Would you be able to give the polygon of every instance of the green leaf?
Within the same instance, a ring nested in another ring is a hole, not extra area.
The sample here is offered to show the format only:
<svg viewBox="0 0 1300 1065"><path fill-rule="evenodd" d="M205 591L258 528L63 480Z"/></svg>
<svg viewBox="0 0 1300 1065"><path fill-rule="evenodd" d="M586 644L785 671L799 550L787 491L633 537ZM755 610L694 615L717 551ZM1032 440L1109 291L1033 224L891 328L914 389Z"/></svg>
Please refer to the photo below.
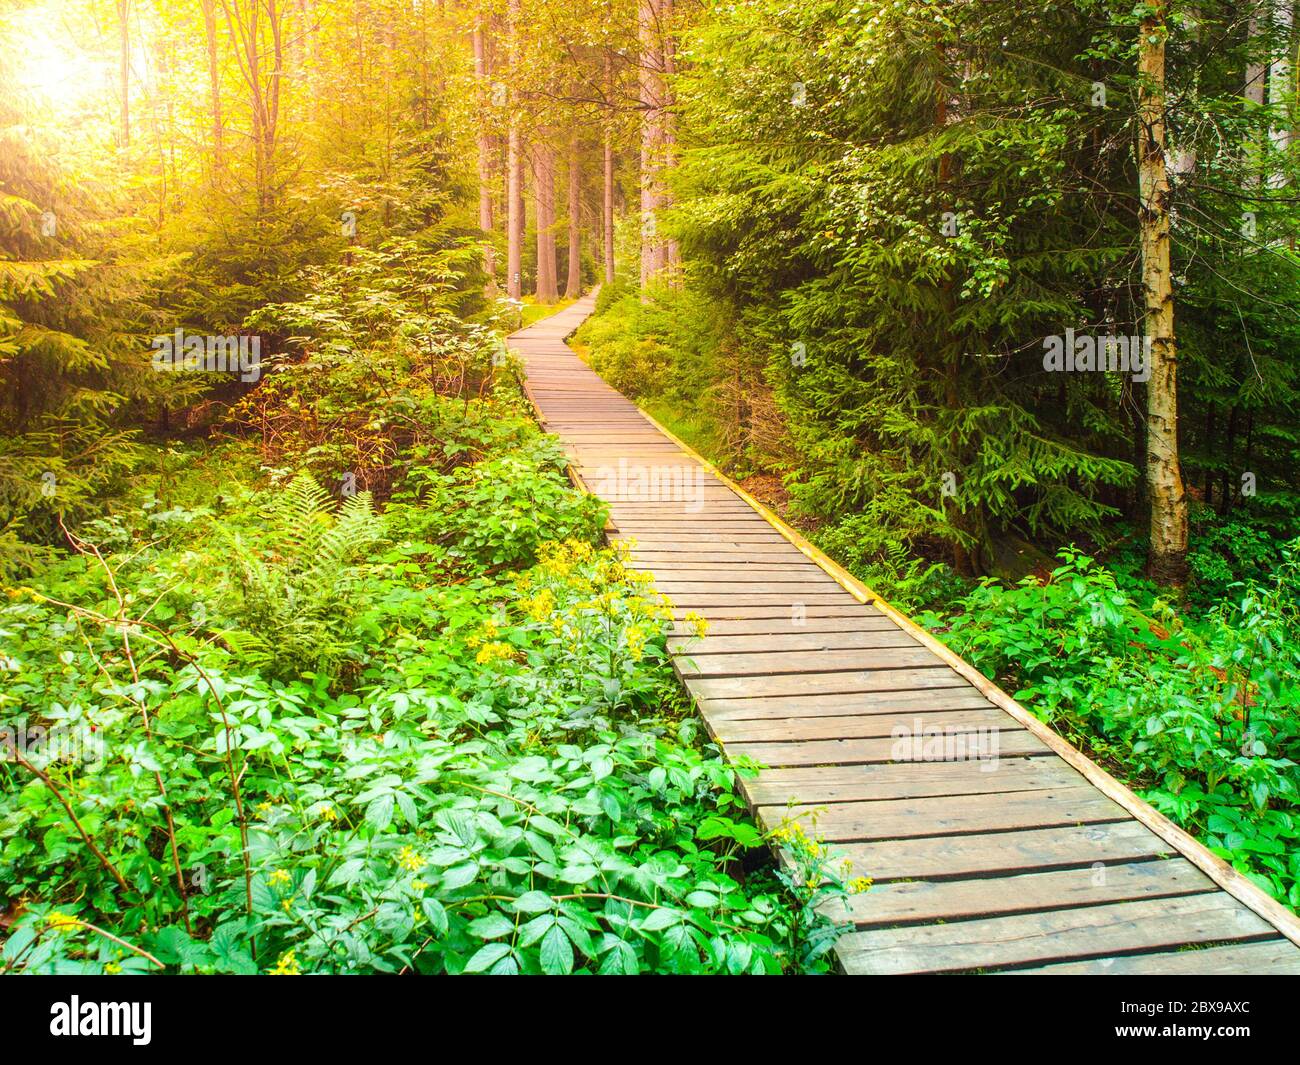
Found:
<svg viewBox="0 0 1300 1065"><path fill-rule="evenodd" d="M567 975L573 971L574 960L572 947L567 937L560 927L554 925L543 937L540 949L540 959L543 970L549 975Z"/></svg>

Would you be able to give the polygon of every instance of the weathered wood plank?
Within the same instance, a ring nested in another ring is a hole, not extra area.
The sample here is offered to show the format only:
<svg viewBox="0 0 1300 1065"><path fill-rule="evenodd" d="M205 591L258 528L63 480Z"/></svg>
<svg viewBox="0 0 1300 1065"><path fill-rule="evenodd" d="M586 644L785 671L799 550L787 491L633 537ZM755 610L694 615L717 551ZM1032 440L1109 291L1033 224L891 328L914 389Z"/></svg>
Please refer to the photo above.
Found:
<svg viewBox="0 0 1300 1065"><path fill-rule="evenodd" d="M836 650L844 650L918 646L913 637L894 628L878 628L864 631L832 632L810 632L795 630L783 633L753 633L727 636L710 632L703 640L671 636L667 643L670 650L694 656L760 652L813 653Z"/></svg>
<svg viewBox="0 0 1300 1065"><path fill-rule="evenodd" d="M767 831L790 820L801 820L809 834L831 842L887 840L926 836L941 836L1119 821L1128 819L1122 808L1086 784L1020 792L838 803L826 806L808 805L759 807L758 818Z"/></svg>
<svg viewBox="0 0 1300 1065"><path fill-rule="evenodd" d="M1002 757L1049 753L1049 749L1039 740L1024 730L1006 731L961 731L950 734L931 735L927 732L877 738L851 738L817 739L799 736L794 729L785 742L733 742L724 744L726 753L733 758L749 758L760 765L771 768L807 766L877 764L929 761L975 761L986 763ZM898 726L911 732L911 724Z"/></svg>
<svg viewBox="0 0 1300 1065"><path fill-rule="evenodd" d="M869 876L878 881L900 879L935 879L981 876L1087 866L1097 880L1105 880L1107 863L1168 855L1170 847L1138 822L1131 819L1110 823L989 833L836 844L834 854L852 863L852 876Z"/></svg>
<svg viewBox="0 0 1300 1065"><path fill-rule="evenodd" d="M882 691L712 700L708 704L706 718L710 723L753 720L832 718L857 716L942 713L953 710L986 708L992 705L972 687L959 687L905 691Z"/></svg>
<svg viewBox="0 0 1300 1065"><path fill-rule="evenodd" d="M864 649L833 650L814 655L799 651L771 651L744 653L712 654L701 651L683 651L675 659L681 675L708 678L763 676L790 674L808 678L823 674L857 670L892 670L941 665L933 653L914 644L909 647L898 646ZM669 592L673 599L677 601L678 597Z"/></svg>
<svg viewBox="0 0 1300 1065"><path fill-rule="evenodd" d="M1018 791L1035 791L1081 784L1080 774L1053 758L1006 758L995 763L947 762L774 769L761 771L756 778L741 778L740 783L753 806L799 805L980 794L984 795Z"/></svg>
<svg viewBox="0 0 1300 1065"><path fill-rule="evenodd" d="M851 933L839 940L838 953L846 971L866 974L939 973L1167 948L1197 943L1246 939L1276 935L1272 927L1223 892L1175 898L1139 901L895 929L875 929Z"/></svg>
<svg viewBox="0 0 1300 1065"><path fill-rule="evenodd" d="M1190 863L1180 858L1106 865L1101 876L1090 867L960 880L935 881L917 880L875 884L866 892L849 897L846 905L827 903L827 911L834 919L851 922L861 928L1006 915L1213 892L1214 884Z"/></svg>
<svg viewBox="0 0 1300 1065"><path fill-rule="evenodd" d="M719 619L710 622L707 636L721 637L731 635L784 633L793 635L828 633L871 632L898 632L897 627L888 619L859 607L846 617L811 614L799 624L787 618ZM684 627L689 634L689 627L678 625L674 631L680 633Z"/></svg>
<svg viewBox="0 0 1300 1065"><path fill-rule="evenodd" d="M899 713L832 717L785 717L774 719L711 719L710 724L713 735L724 744L771 743L817 740L840 740L897 737L901 734L923 734L931 729L949 733L973 733L979 731L1020 732L1020 726L993 708L972 710L958 710L931 714Z"/></svg>
<svg viewBox="0 0 1300 1065"><path fill-rule="evenodd" d="M1286 975L1300 975L1300 953L1289 941L1279 938L1270 941L1150 954L1104 958L1007 971L1001 975L1246 975L1251 974Z"/></svg>
<svg viewBox="0 0 1300 1065"><path fill-rule="evenodd" d="M685 676L684 681L695 696L703 700L824 693L846 693L936 689L966 686L966 682L947 667L937 666L931 668L903 668L822 673L712 678Z"/></svg>

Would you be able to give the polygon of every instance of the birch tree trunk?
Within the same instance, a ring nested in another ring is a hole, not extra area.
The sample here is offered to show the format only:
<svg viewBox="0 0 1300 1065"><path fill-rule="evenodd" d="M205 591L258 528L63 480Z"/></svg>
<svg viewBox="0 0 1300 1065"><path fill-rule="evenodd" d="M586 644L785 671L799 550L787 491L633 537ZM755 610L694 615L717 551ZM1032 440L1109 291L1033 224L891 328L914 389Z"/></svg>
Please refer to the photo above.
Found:
<svg viewBox="0 0 1300 1065"><path fill-rule="evenodd" d="M574 132L570 138L568 161L568 255L565 299L577 299L581 294L581 229L580 148L577 136Z"/></svg>
<svg viewBox="0 0 1300 1065"><path fill-rule="evenodd" d="M1178 447L1177 370L1171 268L1169 183L1166 171L1165 84L1166 0L1158 0L1141 22L1139 48L1139 224L1145 310L1144 334L1150 348L1147 388L1147 444L1146 471L1150 509L1150 546L1147 571L1158 584L1181 587L1186 579L1188 535L1187 503L1181 472Z"/></svg>

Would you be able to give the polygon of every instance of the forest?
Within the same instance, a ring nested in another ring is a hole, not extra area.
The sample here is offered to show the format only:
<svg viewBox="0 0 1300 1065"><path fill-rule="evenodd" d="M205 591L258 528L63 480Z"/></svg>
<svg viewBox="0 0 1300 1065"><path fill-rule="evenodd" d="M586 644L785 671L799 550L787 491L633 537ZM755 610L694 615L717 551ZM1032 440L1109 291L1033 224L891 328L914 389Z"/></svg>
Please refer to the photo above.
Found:
<svg viewBox="0 0 1300 1065"><path fill-rule="evenodd" d="M595 302L570 342L581 362L755 504L843 588L864 587L981 675L1133 797L1143 825L1173 825L1211 880L1268 898L1283 936L1300 909L1300 36L1293 0L733 0L0 0L0 833L0 974L816 974L844 970L905 875L842 853L799 813L752 799L772 762L733 751L689 677L738 619L659 588L634 539L607 535L643 515L583 483L563 416L542 415L534 350L509 336ZM1088 870L1133 856L1070 854L1051 868ZM1027 967L1030 958L968 964L955 954L937 972Z"/></svg>

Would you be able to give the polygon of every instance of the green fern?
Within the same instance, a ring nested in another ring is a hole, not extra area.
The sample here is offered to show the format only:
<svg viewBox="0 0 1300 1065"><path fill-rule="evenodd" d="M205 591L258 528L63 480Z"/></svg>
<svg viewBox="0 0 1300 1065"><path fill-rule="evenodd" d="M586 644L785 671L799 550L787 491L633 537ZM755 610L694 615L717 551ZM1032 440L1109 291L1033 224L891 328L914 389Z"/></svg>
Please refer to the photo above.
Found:
<svg viewBox="0 0 1300 1065"><path fill-rule="evenodd" d="M236 540L237 577L241 600L235 608L242 630L226 636L251 664L283 678L307 672L333 674L350 648L348 624L355 606L356 570L372 545L383 537L384 526L368 492L348 498L336 514L331 497L309 474L299 474L263 508L267 549L261 557Z"/></svg>

